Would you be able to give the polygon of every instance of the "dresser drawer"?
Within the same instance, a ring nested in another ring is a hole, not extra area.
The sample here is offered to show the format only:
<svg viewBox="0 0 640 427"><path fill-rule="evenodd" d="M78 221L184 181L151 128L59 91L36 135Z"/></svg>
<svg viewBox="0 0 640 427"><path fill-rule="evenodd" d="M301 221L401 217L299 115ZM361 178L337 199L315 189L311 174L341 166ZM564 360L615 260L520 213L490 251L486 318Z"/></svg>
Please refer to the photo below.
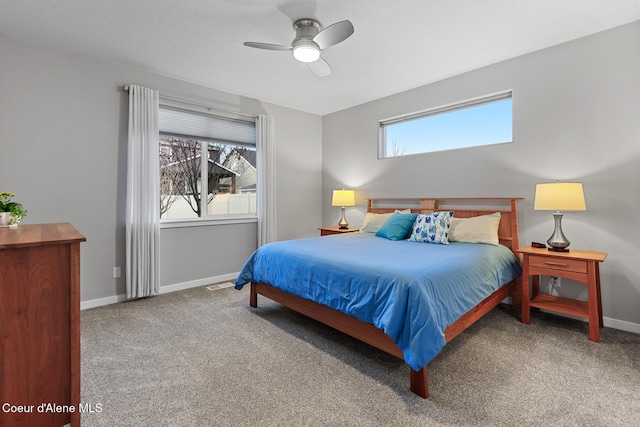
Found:
<svg viewBox="0 0 640 427"><path fill-rule="evenodd" d="M587 262L583 260L565 259L561 259L557 257L552 258L543 256L531 255L529 258L529 266L557 270L568 271L580 273L587 273Z"/></svg>

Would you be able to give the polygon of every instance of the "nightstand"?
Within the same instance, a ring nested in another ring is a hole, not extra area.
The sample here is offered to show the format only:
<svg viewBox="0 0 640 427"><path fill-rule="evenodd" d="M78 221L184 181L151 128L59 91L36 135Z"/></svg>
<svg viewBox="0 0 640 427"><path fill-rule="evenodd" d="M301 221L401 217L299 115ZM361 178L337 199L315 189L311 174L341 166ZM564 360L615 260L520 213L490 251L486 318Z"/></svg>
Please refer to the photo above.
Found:
<svg viewBox="0 0 640 427"><path fill-rule="evenodd" d="M555 312L588 319L589 325L589 340L600 343L600 332L599 328L603 327L602 306L600 284L599 264L605 260L607 253L578 250L572 249L568 252L556 252L541 248L528 247L518 248L517 252L523 254L522 307L522 323L530 324L530 306ZM539 280L540 275L563 277L587 284L589 300L585 302L556 296L539 294ZM529 296L529 276L533 276L532 283L531 300Z"/></svg>
<svg viewBox="0 0 640 427"><path fill-rule="evenodd" d="M355 232L359 231L359 228L352 228L340 229L339 227L335 226L333 227L323 227L319 228L321 237L322 236L326 236L328 235L337 234Z"/></svg>

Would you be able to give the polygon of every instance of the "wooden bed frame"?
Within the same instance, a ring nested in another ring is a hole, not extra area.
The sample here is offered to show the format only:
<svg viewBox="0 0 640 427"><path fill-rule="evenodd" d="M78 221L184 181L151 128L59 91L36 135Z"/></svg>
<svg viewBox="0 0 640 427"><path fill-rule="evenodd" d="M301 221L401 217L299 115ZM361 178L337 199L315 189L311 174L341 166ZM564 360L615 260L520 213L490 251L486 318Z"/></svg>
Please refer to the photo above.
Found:
<svg viewBox="0 0 640 427"><path fill-rule="evenodd" d="M498 232L500 243L509 248L515 255L519 245L518 224L516 202L523 198L367 198L367 212L380 213L393 212L397 209L411 208L414 213L430 213L440 210L455 210L455 217L465 218L501 212L501 219ZM372 324L363 322L353 317L323 305L296 296L267 284L253 282L250 291L250 306L256 308L258 293L287 307L404 360L403 353L388 335ZM509 283L505 284L444 330L446 342L450 341L487 313L511 294L512 304L517 305L520 301L520 278ZM428 398L428 387L427 366L417 371L410 368L410 391L424 398Z"/></svg>

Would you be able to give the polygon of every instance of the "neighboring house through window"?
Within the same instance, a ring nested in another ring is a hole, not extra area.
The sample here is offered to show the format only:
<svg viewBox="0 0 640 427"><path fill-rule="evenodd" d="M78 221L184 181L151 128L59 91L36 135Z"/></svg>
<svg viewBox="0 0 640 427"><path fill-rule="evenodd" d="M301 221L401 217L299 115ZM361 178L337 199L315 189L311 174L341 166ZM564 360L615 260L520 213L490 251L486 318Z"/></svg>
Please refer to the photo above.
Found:
<svg viewBox="0 0 640 427"><path fill-rule="evenodd" d="M160 146L160 202L161 220L180 220L202 218L256 217L256 186L257 182L256 163L255 123L162 106L159 112Z"/></svg>

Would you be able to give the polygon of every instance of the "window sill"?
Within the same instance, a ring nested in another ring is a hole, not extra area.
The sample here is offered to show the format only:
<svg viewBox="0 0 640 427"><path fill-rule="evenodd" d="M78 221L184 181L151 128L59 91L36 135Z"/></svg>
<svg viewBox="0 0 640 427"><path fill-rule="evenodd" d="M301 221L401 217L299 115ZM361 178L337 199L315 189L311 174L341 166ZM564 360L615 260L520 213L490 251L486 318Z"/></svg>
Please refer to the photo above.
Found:
<svg viewBox="0 0 640 427"><path fill-rule="evenodd" d="M222 215L218 217L183 219L161 220L160 225L160 229L190 227L213 226L249 223L257 223L257 216L252 215L248 216Z"/></svg>

